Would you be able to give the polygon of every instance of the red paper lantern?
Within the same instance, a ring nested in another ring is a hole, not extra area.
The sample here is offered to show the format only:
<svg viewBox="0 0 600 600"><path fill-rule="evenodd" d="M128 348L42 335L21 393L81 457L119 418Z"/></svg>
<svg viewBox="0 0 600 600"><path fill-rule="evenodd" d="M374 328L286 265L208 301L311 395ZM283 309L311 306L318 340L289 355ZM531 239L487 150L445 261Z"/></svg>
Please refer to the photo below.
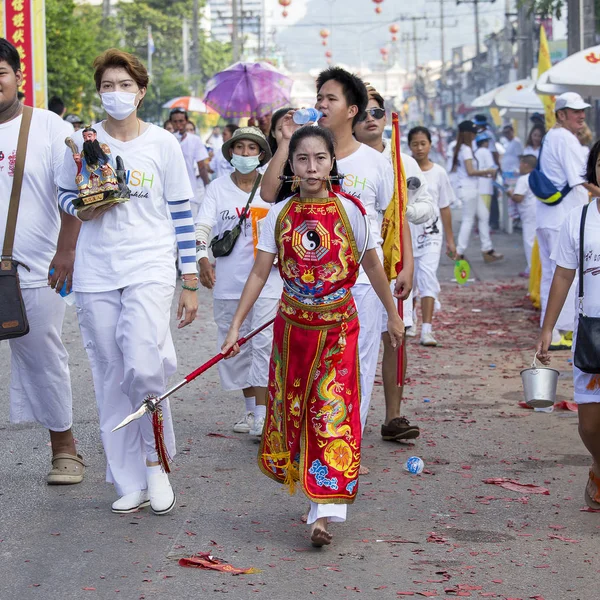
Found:
<svg viewBox="0 0 600 600"><path fill-rule="evenodd" d="M375 9L375 11L377 14L381 14L382 10L383 9L379 6L378 5Z"/></svg>
<svg viewBox="0 0 600 600"><path fill-rule="evenodd" d="M287 10L284 10L289 6L290 6L292 0L278 0L279 3L284 9L282 13L282 15L284 18L288 16L288 14Z"/></svg>
<svg viewBox="0 0 600 600"><path fill-rule="evenodd" d="M397 36L395 35L392 36L392 41L395 42L397 41Z"/></svg>
<svg viewBox="0 0 600 600"><path fill-rule="evenodd" d="M332 56L332 52L330 51L326 51L325 54L326 58L331 58Z"/></svg>
<svg viewBox="0 0 600 600"><path fill-rule="evenodd" d="M380 52L382 56L386 56L388 53L389 52L387 48L383 47L380 50Z"/></svg>
<svg viewBox="0 0 600 600"><path fill-rule="evenodd" d="M379 5L385 0L372 0L377 6L376 5L375 12L379 15L382 11L381 5L380 7Z"/></svg>
<svg viewBox="0 0 600 600"><path fill-rule="evenodd" d="M282 13L282 15L284 18L288 16L288 13L285 9Z"/></svg>
<svg viewBox="0 0 600 600"><path fill-rule="evenodd" d="M398 33L399 31L399 26L396 24L391 24L389 28L390 33L394 35Z"/></svg>

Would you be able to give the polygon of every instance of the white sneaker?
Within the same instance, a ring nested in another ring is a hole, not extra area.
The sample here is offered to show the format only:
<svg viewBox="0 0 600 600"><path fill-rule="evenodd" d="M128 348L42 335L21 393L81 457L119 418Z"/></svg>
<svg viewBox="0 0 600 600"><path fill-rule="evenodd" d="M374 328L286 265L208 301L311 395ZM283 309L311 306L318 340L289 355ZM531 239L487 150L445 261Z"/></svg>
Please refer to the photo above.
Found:
<svg viewBox="0 0 600 600"><path fill-rule="evenodd" d="M438 344L436 340L431 332L427 332L429 333L422 333L420 341L420 344L424 346L437 346Z"/></svg>
<svg viewBox="0 0 600 600"><path fill-rule="evenodd" d="M405 329L405 333L406 337L411 337L413 338L417 336L417 329L415 325L414 325Z"/></svg>
<svg viewBox="0 0 600 600"><path fill-rule="evenodd" d="M264 427L265 419L264 417L259 417L255 419L252 427L249 431L249 435L258 437L259 439L262 435Z"/></svg>
<svg viewBox="0 0 600 600"><path fill-rule="evenodd" d="M112 504L112 512L119 514L123 514L135 512L149 505L150 503L148 494L148 490L140 490L124 495Z"/></svg>
<svg viewBox="0 0 600 600"><path fill-rule="evenodd" d="M148 494L152 511L158 515L163 515L169 513L175 507L176 501L176 496L170 484L168 476L160 467L152 467L147 469L147 474Z"/></svg>
<svg viewBox="0 0 600 600"><path fill-rule="evenodd" d="M254 412L249 412L244 415L239 421L235 423L233 427L233 431L237 433L247 433L251 430L254 425Z"/></svg>

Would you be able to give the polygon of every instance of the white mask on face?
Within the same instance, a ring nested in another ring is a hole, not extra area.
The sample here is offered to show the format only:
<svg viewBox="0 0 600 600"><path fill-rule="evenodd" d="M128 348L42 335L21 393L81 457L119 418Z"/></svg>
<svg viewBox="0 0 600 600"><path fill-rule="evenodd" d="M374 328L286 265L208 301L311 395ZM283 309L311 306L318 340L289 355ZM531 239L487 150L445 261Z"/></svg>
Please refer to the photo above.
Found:
<svg viewBox="0 0 600 600"><path fill-rule="evenodd" d="M101 94L102 104L107 114L117 120L124 120L134 112L139 104L136 100L137 93L121 92L105 92Z"/></svg>

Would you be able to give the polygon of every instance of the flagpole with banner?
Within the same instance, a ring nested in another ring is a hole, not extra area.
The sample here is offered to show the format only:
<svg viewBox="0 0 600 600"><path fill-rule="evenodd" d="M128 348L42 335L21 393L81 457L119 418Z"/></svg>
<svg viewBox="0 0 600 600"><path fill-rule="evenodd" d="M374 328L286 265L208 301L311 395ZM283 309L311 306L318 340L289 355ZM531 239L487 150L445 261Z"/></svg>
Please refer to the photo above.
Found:
<svg viewBox="0 0 600 600"><path fill-rule="evenodd" d="M407 198L406 177L402 163L400 149L400 137L398 113L392 113L392 124L391 155L394 174L394 188L392 198L385 212L382 225L382 234L383 242L382 246L384 257L384 269L390 282L394 281L403 268L402 250L403 246L403 231ZM405 366L404 361L404 340L397 350L397 386L403 386ZM403 319L403 301L398 298L398 314Z"/></svg>

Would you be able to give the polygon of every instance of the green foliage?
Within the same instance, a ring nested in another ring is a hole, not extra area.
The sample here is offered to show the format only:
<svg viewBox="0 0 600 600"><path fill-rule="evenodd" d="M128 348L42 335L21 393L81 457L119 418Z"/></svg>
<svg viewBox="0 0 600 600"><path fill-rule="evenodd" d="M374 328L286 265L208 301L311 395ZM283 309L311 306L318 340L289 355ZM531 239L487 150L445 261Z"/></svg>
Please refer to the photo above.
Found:
<svg viewBox="0 0 600 600"><path fill-rule="evenodd" d="M144 118L156 121L161 119L161 105L170 98L188 95L195 89L200 96L207 79L231 63L231 45L206 40L202 31L199 32L199 56L197 68L192 65L190 81L185 81L183 74L182 43L182 19L187 18L191 28L193 0L135 0L128 2L113 3L113 14L107 19L103 19L101 6L75 4L74 0L46 0L47 53L49 96L58 95L64 99L68 112L78 112L87 118L98 108L98 99L93 81L92 63L94 58L109 47L117 47L137 55L145 64L147 60L147 31L150 24L155 48L152 58L151 84L140 112ZM188 52L191 60L191 47Z"/></svg>
<svg viewBox="0 0 600 600"><path fill-rule="evenodd" d="M554 16L558 19L562 18L565 9L567 5L567 0L533 0L532 5L532 11L544 17L549 16ZM600 14L600 0L594 0L595 13L596 17L596 31L600 33L600 19L597 18ZM529 0L518 0L520 5L525 2L529 2Z"/></svg>

